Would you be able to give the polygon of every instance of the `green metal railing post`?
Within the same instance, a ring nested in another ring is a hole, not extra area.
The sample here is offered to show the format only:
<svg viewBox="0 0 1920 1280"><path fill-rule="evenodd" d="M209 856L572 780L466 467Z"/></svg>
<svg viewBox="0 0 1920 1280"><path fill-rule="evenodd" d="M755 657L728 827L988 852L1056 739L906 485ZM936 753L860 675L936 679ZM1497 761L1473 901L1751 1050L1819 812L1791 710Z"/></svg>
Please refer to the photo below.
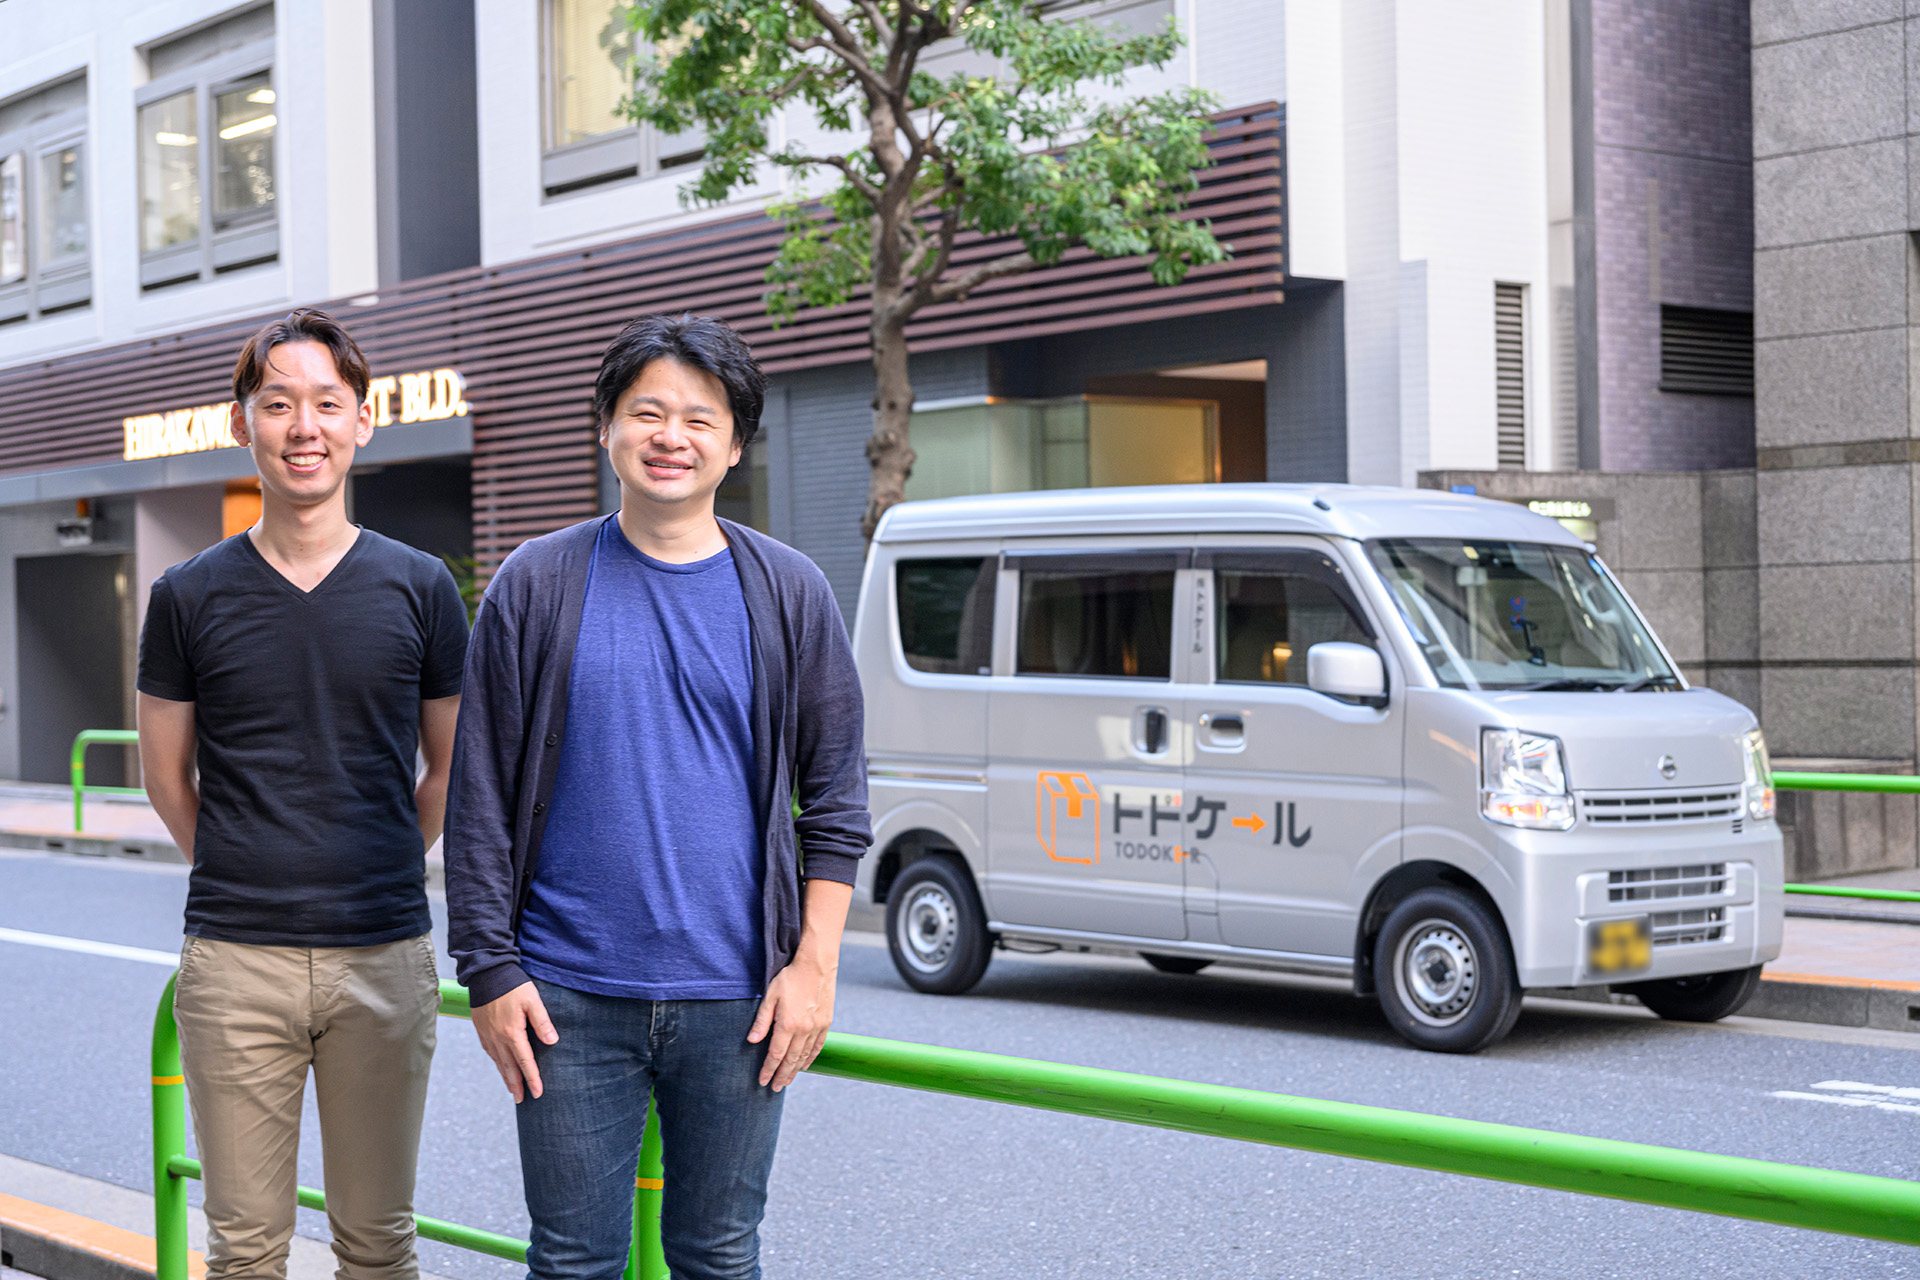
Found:
<svg viewBox="0 0 1920 1280"><path fill-rule="evenodd" d="M633 1280L669 1280L669 1272L664 1256L661 1233L661 1216L664 1193L664 1173L659 1119L656 1103L650 1099L644 1136L638 1163L634 1204L634 1236L630 1265Z"/></svg>
<svg viewBox="0 0 1920 1280"><path fill-rule="evenodd" d="M84 831L84 798L87 793L144 796L144 789L138 788L91 786L85 785L85 753L88 746L96 744L138 745L138 732L133 730L85 730L76 736L71 750L70 767L74 806L74 831L79 833Z"/></svg>
<svg viewBox="0 0 1920 1280"><path fill-rule="evenodd" d="M170 1162L185 1155L185 1091L179 1043L173 1008L175 976L169 975L155 1013L151 1055L156 1267L155 1280L188 1280L188 1202L184 1181L173 1173Z"/></svg>

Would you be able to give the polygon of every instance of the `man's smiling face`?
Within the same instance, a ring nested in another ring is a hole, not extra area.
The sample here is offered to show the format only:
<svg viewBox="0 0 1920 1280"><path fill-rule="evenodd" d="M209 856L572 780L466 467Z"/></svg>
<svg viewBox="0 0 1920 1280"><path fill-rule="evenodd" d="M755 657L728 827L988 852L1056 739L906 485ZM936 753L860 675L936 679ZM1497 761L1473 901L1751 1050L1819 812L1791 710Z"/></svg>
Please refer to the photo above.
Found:
<svg viewBox="0 0 1920 1280"><path fill-rule="evenodd" d="M725 386L716 376L663 357L649 362L621 395L608 422L602 424L600 439L622 485L623 497L670 505L689 504L711 508L714 493L741 456Z"/></svg>
<svg viewBox="0 0 1920 1280"><path fill-rule="evenodd" d="M246 407L237 406L232 425L236 440L250 447L264 487L290 503L305 507L330 500L346 481L356 449L372 439L371 407L360 402L342 377L328 348L313 341L275 345L268 353L266 377Z"/></svg>

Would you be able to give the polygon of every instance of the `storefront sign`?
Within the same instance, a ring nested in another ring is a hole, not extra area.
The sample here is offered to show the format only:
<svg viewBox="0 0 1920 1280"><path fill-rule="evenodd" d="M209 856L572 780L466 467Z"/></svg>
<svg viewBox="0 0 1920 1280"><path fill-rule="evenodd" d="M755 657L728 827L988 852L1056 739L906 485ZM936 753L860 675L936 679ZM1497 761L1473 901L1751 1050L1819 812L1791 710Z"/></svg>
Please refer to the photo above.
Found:
<svg viewBox="0 0 1920 1280"><path fill-rule="evenodd" d="M124 418L124 458L134 460L166 457L239 446L229 426L230 400L217 403ZM464 376L451 368L380 377L370 382L367 398L375 427L442 420L468 415L469 407L463 398Z"/></svg>

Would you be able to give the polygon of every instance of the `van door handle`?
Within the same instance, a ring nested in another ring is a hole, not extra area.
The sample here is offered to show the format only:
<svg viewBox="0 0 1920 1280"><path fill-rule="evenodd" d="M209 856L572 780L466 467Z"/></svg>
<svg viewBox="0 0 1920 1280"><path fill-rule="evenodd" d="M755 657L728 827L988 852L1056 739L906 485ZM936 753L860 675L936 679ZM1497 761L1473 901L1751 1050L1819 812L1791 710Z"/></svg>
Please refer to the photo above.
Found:
<svg viewBox="0 0 1920 1280"><path fill-rule="evenodd" d="M1244 714L1237 711L1215 711L1201 714L1198 720L1199 735L1202 745L1218 750L1239 750L1246 745Z"/></svg>
<svg viewBox="0 0 1920 1280"><path fill-rule="evenodd" d="M1134 716L1133 746L1139 754L1153 756L1165 754L1169 747L1168 716L1165 709L1156 707L1143 707L1137 709Z"/></svg>

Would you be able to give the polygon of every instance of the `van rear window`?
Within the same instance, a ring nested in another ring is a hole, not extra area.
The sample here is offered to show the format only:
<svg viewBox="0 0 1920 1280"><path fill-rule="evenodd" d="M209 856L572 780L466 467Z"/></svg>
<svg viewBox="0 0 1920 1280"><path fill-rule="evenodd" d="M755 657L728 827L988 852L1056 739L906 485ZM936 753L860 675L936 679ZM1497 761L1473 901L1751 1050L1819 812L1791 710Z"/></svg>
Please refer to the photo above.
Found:
<svg viewBox="0 0 1920 1280"><path fill-rule="evenodd" d="M990 674L992 626L998 557L901 560L895 570L899 632L905 659L911 668L928 673L982 675Z"/></svg>
<svg viewBox="0 0 1920 1280"><path fill-rule="evenodd" d="M1175 573L1171 571L1060 571L1024 570L1021 576L1020 613L1017 671L1022 674L1155 679L1170 679L1171 629Z"/></svg>

